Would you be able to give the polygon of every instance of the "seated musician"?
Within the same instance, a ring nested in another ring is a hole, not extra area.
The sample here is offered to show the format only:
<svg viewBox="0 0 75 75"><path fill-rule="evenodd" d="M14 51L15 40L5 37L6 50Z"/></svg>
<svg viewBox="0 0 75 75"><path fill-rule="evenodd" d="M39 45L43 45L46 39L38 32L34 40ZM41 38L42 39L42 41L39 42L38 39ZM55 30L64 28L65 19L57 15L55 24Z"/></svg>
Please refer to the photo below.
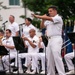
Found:
<svg viewBox="0 0 75 75"><path fill-rule="evenodd" d="M17 53L15 48L13 40L11 36L11 30L10 29L6 29L5 34L6 37L1 40L2 42L2 46L3 46L8 50L10 55L10 59L9 60L9 55L6 55L2 57L3 64L6 71L7 72L9 72L9 70L11 71L11 69L10 70L9 68L10 63L8 62L11 60L16 57L17 57Z"/></svg>
<svg viewBox="0 0 75 75"><path fill-rule="evenodd" d="M36 54L32 56L32 62L33 60L32 66L33 72L32 70L31 74L35 74L36 73L36 69L38 69L38 60L41 60L41 65L42 69L41 74L45 74L45 46L42 40L42 37L39 37L39 45L38 43L39 47L39 53Z"/></svg>
<svg viewBox="0 0 75 75"><path fill-rule="evenodd" d="M65 74L74 74L74 65L72 61L72 60L74 57L74 51L70 53L68 53L64 56L68 69L70 71Z"/></svg>
<svg viewBox="0 0 75 75"><path fill-rule="evenodd" d="M39 40L39 39L36 35L35 29L30 29L29 32L30 37L26 38L28 37L22 37L25 42L25 47L28 47L28 53L20 53L18 57L20 58L18 58L19 60L19 72L22 73L21 59L24 58L25 58L25 62L24 66L28 68L27 69L26 73L30 73L29 74L31 73L30 69L31 65L32 54L33 55L38 52L39 52L38 44ZM17 66L17 63L14 65ZM16 58L16 60L17 60L17 59Z"/></svg>

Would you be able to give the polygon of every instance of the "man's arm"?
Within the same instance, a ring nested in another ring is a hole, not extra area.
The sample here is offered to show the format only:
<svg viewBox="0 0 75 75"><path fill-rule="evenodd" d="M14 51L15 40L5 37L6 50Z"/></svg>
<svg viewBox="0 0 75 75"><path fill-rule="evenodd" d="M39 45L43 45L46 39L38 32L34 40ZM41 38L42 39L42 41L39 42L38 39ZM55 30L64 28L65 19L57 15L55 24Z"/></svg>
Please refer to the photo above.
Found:
<svg viewBox="0 0 75 75"><path fill-rule="evenodd" d="M4 45L2 46L12 49L16 48L14 46Z"/></svg>
<svg viewBox="0 0 75 75"><path fill-rule="evenodd" d="M43 16L32 14L32 16L33 16L40 19L53 21L53 19L49 16L43 15Z"/></svg>
<svg viewBox="0 0 75 75"><path fill-rule="evenodd" d="M29 42L29 43L34 49L36 46L33 42L28 39L29 38L24 37L23 39Z"/></svg>
<svg viewBox="0 0 75 75"><path fill-rule="evenodd" d="M43 19L40 24L40 28L45 28L44 21Z"/></svg>

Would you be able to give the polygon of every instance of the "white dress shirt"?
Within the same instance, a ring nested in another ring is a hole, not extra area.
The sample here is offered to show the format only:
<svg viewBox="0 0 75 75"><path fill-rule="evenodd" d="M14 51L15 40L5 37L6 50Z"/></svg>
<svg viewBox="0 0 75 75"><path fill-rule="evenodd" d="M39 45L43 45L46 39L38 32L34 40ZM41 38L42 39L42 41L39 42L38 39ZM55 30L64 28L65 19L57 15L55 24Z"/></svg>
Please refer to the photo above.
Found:
<svg viewBox="0 0 75 75"><path fill-rule="evenodd" d="M39 52L39 46L38 48L39 39L36 35L32 38L30 38L28 39L34 43L35 46L36 44L36 47L34 48L30 45L28 41L26 43L28 47L28 53L35 53Z"/></svg>
<svg viewBox="0 0 75 75"><path fill-rule="evenodd" d="M6 37L5 37L3 38L2 39L2 43L3 45L14 46L13 38L11 37L10 36L7 40ZM8 51L12 52L16 52L16 49L14 49L16 48L12 49L5 47Z"/></svg>
<svg viewBox="0 0 75 75"><path fill-rule="evenodd" d="M12 33L12 36L16 36L16 32L19 31L19 25L15 22L12 23L12 24L7 27L7 29L10 29Z"/></svg>
<svg viewBox="0 0 75 75"><path fill-rule="evenodd" d="M23 25L23 34L25 37L29 37L29 30L31 29L35 29L36 31L36 29L31 23L29 26L25 25L24 27Z"/></svg>
<svg viewBox="0 0 75 75"><path fill-rule="evenodd" d="M54 22L47 20L45 21L44 24L46 26L47 30L47 35L51 37L52 36L61 36L62 34L62 28L63 22L61 17L57 14L55 17L52 17L53 21Z"/></svg>

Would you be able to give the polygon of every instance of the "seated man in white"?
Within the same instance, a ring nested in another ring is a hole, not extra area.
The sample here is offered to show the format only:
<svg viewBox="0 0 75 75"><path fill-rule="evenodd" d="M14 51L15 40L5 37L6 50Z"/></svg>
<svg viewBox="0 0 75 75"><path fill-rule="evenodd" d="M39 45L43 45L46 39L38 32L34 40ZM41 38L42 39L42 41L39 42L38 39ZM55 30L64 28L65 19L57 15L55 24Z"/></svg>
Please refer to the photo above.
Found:
<svg viewBox="0 0 75 75"><path fill-rule="evenodd" d="M34 56L34 54L39 52L39 48L38 45L39 39L36 35L35 32L36 34L35 29L30 29L29 31L30 37L29 38L25 37L23 37L23 39L25 42L25 46L29 47L28 48L28 53L23 53L19 54L19 59L18 57L19 61L19 67L22 71L21 60L21 58L25 58L25 64L24 65L28 68L26 72L29 73L30 73L31 62L32 56L33 54ZM17 66L17 63L16 64Z"/></svg>
<svg viewBox="0 0 75 75"><path fill-rule="evenodd" d="M10 60L9 59L9 55L6 55L2 57L3 64L6 71L7 72L9 72L9 65L11 64L8 62L14 58L17 57L17 53L14 45L13 38L11 37L11 33L12 34L10 29L7 29L6 31L6 35L5 33L6 37L2 39L2 44L9 52L10 56Z"/></svg>
<svg viewBox="0 0 75 75"><path fill-rule="evenodd" d="M74 50L73 52L66 54L64 57L69 70L70 71L65 74L74 74L74 65L72 61L72 60L74 57Z"/></svg>
<svg viewBox="0 0 75 75"><path fill-rule="evenodd" d="M38 60L41 60L42 70L41 74L45 74L45 46L42 40L42 37L39 37L39 44L38 45L39 46L39 50L41 50L41 51L39 51L40 53L38 53L32 56L32 70L33 70L33 72L31 72L31 74L35 74L36 73L36 69L38 69ZM43 51L42 51L43 50Z"/></svg>

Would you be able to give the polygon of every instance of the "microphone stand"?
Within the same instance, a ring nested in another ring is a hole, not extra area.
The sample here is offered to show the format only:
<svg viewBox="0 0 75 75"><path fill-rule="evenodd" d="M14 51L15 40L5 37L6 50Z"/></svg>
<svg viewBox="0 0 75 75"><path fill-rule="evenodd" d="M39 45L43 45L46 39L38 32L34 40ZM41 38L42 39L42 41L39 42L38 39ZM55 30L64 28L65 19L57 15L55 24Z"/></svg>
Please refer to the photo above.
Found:
<svg viewBox="0 0 75 75"><path fill-rule="evenodd" d="M6 27L5 24L4 22L3 27L2 25L4 32Z"/></svg>
<svg viewBox="0 0 75 75"><path fill-rule="evenodd" d="M21 37L21 32L23 32L23 25L26 23L21 23L23 24L19 24L19 33ZM22 26L22 30L21 28Z"/></svg>
<svg viewBox="0 0 75 75"><path fill-rule="evenodd" d="M3 25L3 29L5 32L6 25L4 24L8 22L9 21L5 21L2 25Z"/></svg>

